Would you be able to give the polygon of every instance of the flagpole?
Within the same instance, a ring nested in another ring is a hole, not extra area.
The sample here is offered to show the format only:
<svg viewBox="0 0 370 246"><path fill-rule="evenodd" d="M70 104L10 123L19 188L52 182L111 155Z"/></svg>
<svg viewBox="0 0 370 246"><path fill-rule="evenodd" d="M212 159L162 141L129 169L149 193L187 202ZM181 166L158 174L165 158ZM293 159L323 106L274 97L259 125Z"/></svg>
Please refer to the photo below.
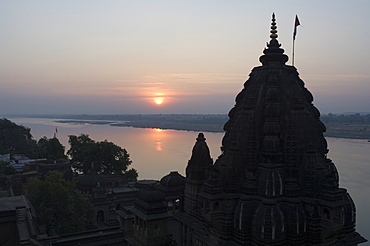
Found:
<svg viewBox="0 0 370 246"><path fill-rule="evenodd" d="M301 25L300 24L299 20L297 15L296 14L294 26L293 37L293 44L292 59L292 66L294 66L295 50L295 39L297 31L297 26Z"/></svg>
<svg viewBox="0 0 370 246"><path fill-rule="evenodd" d="M295 40L293 37L293 45L292 58L292 66L294 66L294 61L295 51L294 53L295 45Z"/></svg>

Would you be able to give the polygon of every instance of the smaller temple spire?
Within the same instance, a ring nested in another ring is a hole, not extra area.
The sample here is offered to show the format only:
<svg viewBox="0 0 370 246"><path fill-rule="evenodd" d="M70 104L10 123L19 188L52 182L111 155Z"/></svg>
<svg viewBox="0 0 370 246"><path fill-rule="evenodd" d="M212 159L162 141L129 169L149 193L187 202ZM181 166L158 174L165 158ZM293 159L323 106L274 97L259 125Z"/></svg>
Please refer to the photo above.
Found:
<svg viewBox="0 0 370 246"><path fill-rule="evenodd" d="M205 140L206 140L203 133L199 133L197 138L195 139L197 140L193 148L191 157L186 168L186 176L191 178L194 179L206 179L208 175L208 169L213 165L213 161L210 155L210 151Z"/></svg>
<svg viewBox="0 0 370 246"><path fill-rule="evenodd" d="M271 29L270 34L271 32L270 38L272 39L276 39L278 37L277 33L277 29L276 22L275 15L273 12L272 17Z"/></svg>

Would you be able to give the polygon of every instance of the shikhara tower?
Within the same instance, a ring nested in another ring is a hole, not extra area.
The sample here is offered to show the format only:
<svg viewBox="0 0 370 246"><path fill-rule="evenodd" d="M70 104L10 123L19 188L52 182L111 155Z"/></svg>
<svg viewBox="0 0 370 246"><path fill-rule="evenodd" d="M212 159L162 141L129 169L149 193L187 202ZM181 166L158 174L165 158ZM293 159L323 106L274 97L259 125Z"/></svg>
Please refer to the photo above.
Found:
<svg viewBox="0 0 370 246"><path fill-rule="evenodd" d="M199 135L186 171L186 182L184 194L184 211L179 218L182 223L182 245L356 245L365 241L355 230L355 206L346 189L339 187L339 179L337 170L333 162L327 158L327 143L323 135L326 126L319 120L320 114L317 108L312 104L314 96L304 87L304 83L299 77L296 68L285 64L288 58L278 41L277 28L274 13L272 19L270 40L260 59L262 65L253 69L241 92L236 96L236 103L229 113L229 120L223 128L226 132L222 142L222 153L213 165L203 133Z"/></svg>

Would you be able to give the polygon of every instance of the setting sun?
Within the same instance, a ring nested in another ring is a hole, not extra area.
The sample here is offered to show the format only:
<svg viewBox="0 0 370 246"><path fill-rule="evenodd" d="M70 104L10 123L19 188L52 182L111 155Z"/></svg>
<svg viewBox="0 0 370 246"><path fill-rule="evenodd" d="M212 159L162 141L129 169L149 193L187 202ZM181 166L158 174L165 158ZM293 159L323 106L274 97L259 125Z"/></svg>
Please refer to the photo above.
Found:
<svg viewBox="0 0 370 246"><path fill-rule="evenodd" d="M164 98L162 97L157 97L153 98L153 99L155 103L155 104L160 105L164 102Z"/></svg>

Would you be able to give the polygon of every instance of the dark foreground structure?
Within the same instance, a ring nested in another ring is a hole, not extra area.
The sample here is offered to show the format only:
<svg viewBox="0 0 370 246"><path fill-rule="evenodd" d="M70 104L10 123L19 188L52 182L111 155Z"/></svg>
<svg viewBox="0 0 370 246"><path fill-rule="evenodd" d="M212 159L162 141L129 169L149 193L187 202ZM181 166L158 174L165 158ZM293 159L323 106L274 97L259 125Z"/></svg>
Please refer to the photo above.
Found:
<svg viewBox="0 0 370 246"><path fill-rule="evenodd" d="M204 136L200 134L194 147L192 157L187 166L184 211L179 218L182 223L183 236L181 245L338 245L356 245L365 241L355 230L355 205L345 188L339 188L339 178L335 165L327 156L327 143L323 135L326 126L319 120L320 114L317 108L313 106L313 95L304 87L304 83L299 77L295 67L286 65L288 58L280 47L274 15L273 14L270 41L260 58L262 66L254 68L242 91L236 96L236 105L229 113L230 120L223 126L226 133L222 142L222 154L213 165Z"/></svg>

